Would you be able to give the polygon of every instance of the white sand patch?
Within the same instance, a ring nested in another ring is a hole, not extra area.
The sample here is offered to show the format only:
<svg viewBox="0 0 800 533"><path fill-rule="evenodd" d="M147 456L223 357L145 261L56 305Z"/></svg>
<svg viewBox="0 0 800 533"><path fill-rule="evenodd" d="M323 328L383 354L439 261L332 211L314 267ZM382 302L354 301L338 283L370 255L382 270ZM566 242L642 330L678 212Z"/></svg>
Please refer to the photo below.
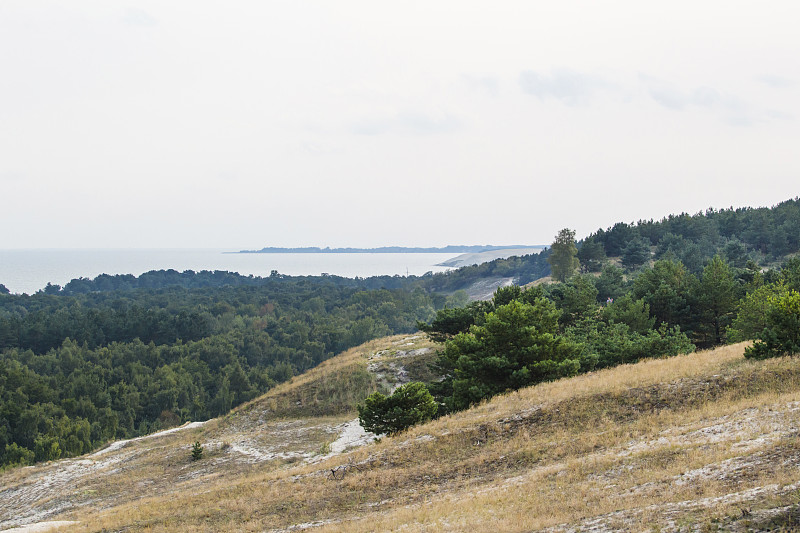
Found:
<svg viewBox="0 0 800 533"><path fill-rule="evenodd" d="M619 455L624 456L636 454L654 449L672 446L701 445L716 445L727 442L740 453L751 452L778 441L790 433L799 429L793 421L787 419L787 415L797 411L796 402L791 402L788 409L781 406L773 406L765 409L751 408L713 420L698 428L678 427L666 429L657 439L645 441L633 441Z"/></svg>
<svg viewBox="0 0 800 533"><path fill-rule="evenodd" d="M0 533L10 532L11 533L45 533L57 528L78 524L80 522L74 521L47 521L9 529L0 530Z"/></svg>
<svg viewBox="0 0 800 533"><path fill-rule="evenodd" d="M184 430L201 427L209 421L203 421L201 422L187 422L181 426L164 430L154 433L131 439L122 440L113 442L108 446L88 456L90 458L95 458L119 449L127 445L132 442L140 441L158 437Z"/></svg>
<svg viewBox="0 0 800 533"><path fill-rule="evenodd" d="M69 494L76 482L82 479L86 479L111 466L129 459L134 452L113 454L132 442L145 440L188 429L200 427L207 422L191 422L179 427L169 429L148 435L132 439L117 441L103 449L80 458L64 459L49 464L45 463L31 467L31 475L22 483L10 490L0 490L0 527L19 526L11 531L27 531L18 527L28 527L28 524L51 524L44 520L72 507L72 503L62 496ZM43 505L31 505L31 502L46 500L54 494L61 496Z"/></svg>
<svg viewBox="0 0 800 533"><path fill-rule="evenodd" d="M308 453L298 452L268 452L266 453L256 448L249 445L245 442L238 442L240 443L231 444L230 449L233 451L252 458L252 462L259 462L277 459L291 459L296 458L305 459L312 455Z"/></svg>
<svg viewBox="0 0 800 533"><path fill-rule="evenodd" d="M296 524L283 529L277 529L269 530L269 533L288 533L294 531L300 531L313 528L320 527L326 525L341 522L338 520L325 520L319 521Z"/></svg>
<svg viewBox="0 0 800 533"><path fill-rule="evenodd" d="M362 446L371 443L376 436L372 433L366 431L360 424L358 419L354 419L340 426L339 438L330 444L330 451L335 454L339 454L349 449Z"/></svg>
<svg viewBox="0 0 800 533"><path fill-rule="evenodd" d="M521 256L533 254L541 252L546 246L532 246L528 247L510 248L499 249L481 252L468 252L442 262L437 265L454 268L458 268L471 265L478 265L498 259L504 259L514 256Z"/></svg>
<svg viewBox="0 0 800 533"><path fill-rule="evenodd" d="M400 360L407 358L425 355L433 351L430 347L408 350L382 350L375 353L368 358L368 364L367 369L370 373L374 374L380 383L389 389L390 393L394 392L398 387L409 382L410 378L409 373ZM402 345L413 345L416 343L410 342Z"/></svg>
<svg viewBox="0 0 800 533"><path fill-rule="evenodd" d="M31 506L31 502L36 502L54 494L67 494L77 479L85 478L94 474L98 469L108 465L85 459L66 459L54 463L31 467L31 473L25 481L10 490L0 490L0 527L15 527L41 523L46 519L55 515L71 507L70 503L56 499L50 502L45 506Z"/></svg>

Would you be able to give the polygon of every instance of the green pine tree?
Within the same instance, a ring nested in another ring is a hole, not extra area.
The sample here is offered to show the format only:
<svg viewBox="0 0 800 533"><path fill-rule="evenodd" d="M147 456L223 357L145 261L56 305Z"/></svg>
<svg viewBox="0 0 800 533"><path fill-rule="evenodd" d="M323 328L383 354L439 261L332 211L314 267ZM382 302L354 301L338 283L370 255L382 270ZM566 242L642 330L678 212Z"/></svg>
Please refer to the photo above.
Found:
<svg viewBox="0 0 800 533"><path fill-rule="evenodd" d="M197 440L192 447L191 457L193 461L196 461L202 459L203 453L203 447Z"/></svg>

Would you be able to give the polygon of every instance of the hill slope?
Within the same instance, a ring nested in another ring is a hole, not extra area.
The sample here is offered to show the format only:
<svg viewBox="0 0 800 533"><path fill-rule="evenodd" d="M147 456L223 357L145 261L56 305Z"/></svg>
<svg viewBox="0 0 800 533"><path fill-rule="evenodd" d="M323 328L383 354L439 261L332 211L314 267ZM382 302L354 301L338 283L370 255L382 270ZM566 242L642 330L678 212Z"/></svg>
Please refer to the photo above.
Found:
<svg viewBox="0 0 800 533"><path fill-rule="evenodd" d="M316 531L411 531L480 531L745 530L792 526L800 516L800 366L791 358L754 362L742 358L743 345L619 367L509 393L475 408L343 453L329 453L353 416L347 407L353 399L378 386L377 372L390 386L430 355L425 339L396 337L373 342L342 355L228 415L203 425L113 446L91 456L9 471L0 476L0 527L53 519L79 521L65 531L285 531L312 528ZM189 458L190 443L203 442L206 457L193 463ZM338 399L330 400L330 390L340 391Z"/></svg>

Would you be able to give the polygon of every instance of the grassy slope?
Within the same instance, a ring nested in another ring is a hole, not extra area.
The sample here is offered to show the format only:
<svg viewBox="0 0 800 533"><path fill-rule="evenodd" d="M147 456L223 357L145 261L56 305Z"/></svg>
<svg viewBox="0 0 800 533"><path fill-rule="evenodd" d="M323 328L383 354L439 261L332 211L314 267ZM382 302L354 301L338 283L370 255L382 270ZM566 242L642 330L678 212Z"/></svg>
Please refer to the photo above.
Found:
<svg viewBox="0 0 800 533"><path fill-rule="evenodd" d="M393 376L378 377L367 370L370 365L391 363L398 355L413 349L429 349L431 344L426 338L397 336L370 342L339 355L305 374L278 386L260 398L239 407L226 416L212 420L202 426L158 433L144 438L118 443L86 456L0 472L0 530L67 515L83 517L99 509L107 509L130 503L136 505L152 496L172 502L176 494L185 494L215 486L222 486L256 470L263 473L282 469L301 462L320 460L354 417L355 405L377 388L385 389L394 385ZM204 460L194 462L190 460L191 444L200 441L204 448ZM423 357L404 357L411 362L420 362Z"/></svg>
<svg viewBox="0 0 800 533"><path fill-rule="evenodd" d="M356 349L229 415L198 429L134 443L128 476L112 475L90 482L82 479L69 488L75 500L87 500L46 518L74 519L82 522L68 531L270 531L314 522L319 531L406 531L655 530L743 530L794 522L800 500L800 366L791 357L755 363L742 359L742 345L601 371L504 395L471 410L448 417L342 455L323 457L312 452L333 435L327 429L353 416L344 406L376 384L361 375L366 364L377 351L388 357L402 340L394 338ZM288 435L305 435L284 447L302 449L298 455L245 461L223 439L242 434L251 439L293 440ZM64 461L41 467L11 471L0 478L3 485L22 486L35 472L72 464ZM188 461L188 446L196 439L209 443L209 457L195 463ZM323 393L336 389L337 399L327 407ZM291 415L317 413L322 418L291 420Z"/></svg>

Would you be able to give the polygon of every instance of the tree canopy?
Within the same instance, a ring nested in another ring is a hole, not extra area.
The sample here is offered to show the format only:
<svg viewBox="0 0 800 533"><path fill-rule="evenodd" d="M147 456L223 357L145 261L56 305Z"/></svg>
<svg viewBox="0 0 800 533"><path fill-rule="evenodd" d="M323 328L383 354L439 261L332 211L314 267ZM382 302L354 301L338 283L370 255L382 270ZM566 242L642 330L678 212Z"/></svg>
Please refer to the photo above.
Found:
<svg viewBox="0 0 800 533"><path fill-rule="evenodd" d="M327 281L284 278L261 286L234 286L187 288L179 286L112 290L69 294L62 291L52 294L0 295L0 465L29 463L86 453L110 440L133 437L191 420L204 420L225 412L352 346L390 333L415 332L417 322L432 320L435 311L449 300L420 290L364 290Z"/></svg>
<svg viewBox="0 0 800 533"><path fill-rule="evenodd" d="M575 241L575 231L566 228L560 230L551 246L551 253L548 259L552 272L552 276L554 280L563 282L575 273L579 265L579 261L577 257L578 251Z"/></svg>

